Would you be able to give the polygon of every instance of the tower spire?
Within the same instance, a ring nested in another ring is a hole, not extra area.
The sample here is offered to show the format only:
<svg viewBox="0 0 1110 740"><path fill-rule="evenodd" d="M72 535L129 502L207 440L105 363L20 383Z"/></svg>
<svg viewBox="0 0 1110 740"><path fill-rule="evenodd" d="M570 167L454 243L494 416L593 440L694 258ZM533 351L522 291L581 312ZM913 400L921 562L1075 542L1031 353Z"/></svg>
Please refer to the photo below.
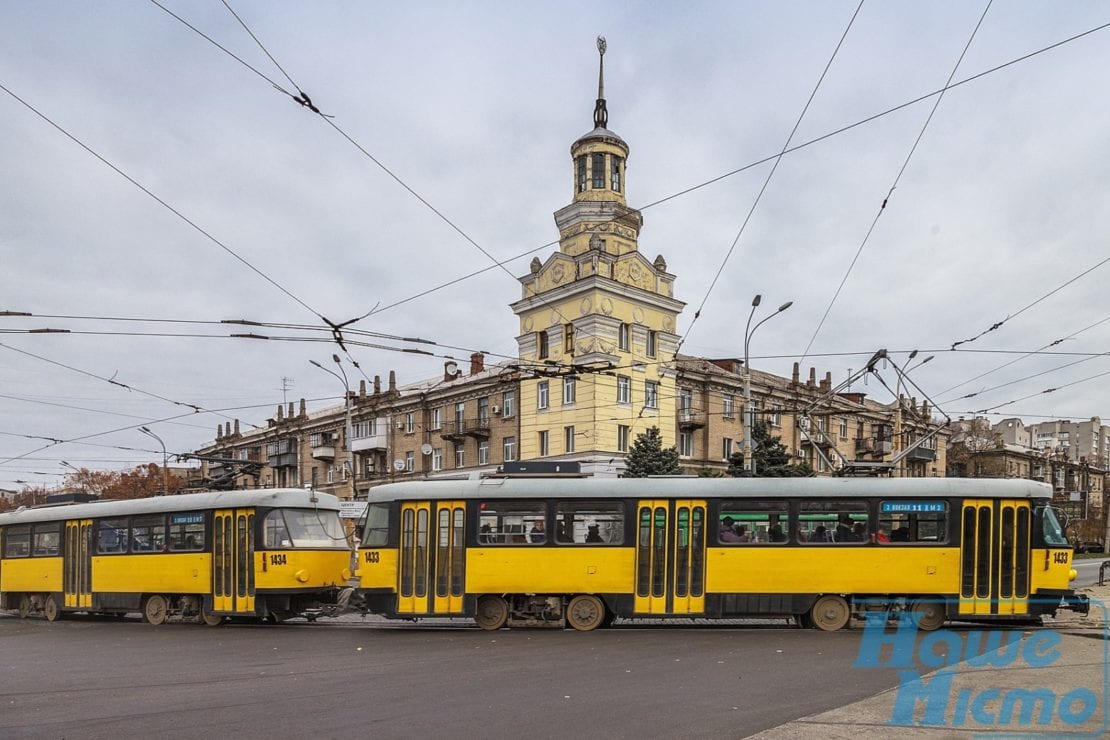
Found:
<svg viewBox="0 0 1110 740"><path fill-rule="evenodd" d="M604 93L604 72L603 59L607 47L605 38L602 36L597 36L597 46L599 53L599 72L598 95L595 106L594 117L594 122L595 128L607 128L608 115Z"/></svg>

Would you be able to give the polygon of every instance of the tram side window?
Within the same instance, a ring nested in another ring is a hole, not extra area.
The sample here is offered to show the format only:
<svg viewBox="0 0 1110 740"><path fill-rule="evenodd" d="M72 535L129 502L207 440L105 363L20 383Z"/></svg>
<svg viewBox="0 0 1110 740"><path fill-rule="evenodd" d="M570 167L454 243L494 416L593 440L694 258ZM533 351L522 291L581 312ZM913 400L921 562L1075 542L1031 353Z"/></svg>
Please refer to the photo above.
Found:
<svg viewBox="0 0 1110 740"><path fill-rule="evenodd" d="M785 543L788 538L788 522L787 501L724 501L718 519L718 542L725 544L776 544Z"/></svg>
<svg viewBox="0 0 1110 740"><path fill-rule="evenodd" d="M881 501L879 509L879 526L875 541L881 543L947 543L948 507L946 502L938 501Z"/></svg>
<svg viewBox="0 0 1110 740"><path fill-rule="evenodd" d="M30 553L31 531L30 525L20 525L18 526L9 526L4 531L4 558L11 558L28 557Z"/></svg>
<svg viewBox="0 0 1110 740"><path fill-rule="evenodd" d="M868 507L865 501L803 501L799 503L797 536L799 542L818 544L853 544L869 542L868 519Z"/></svg>
<svg viewBox="0 0 1110 740"><path fill-rule="evenodd" d="M155 515L135 516L132 521L132 533L131 548L132 552L161 552L165 549L166 541L166 529L165 516Z"/></svg>
<svg viewBox="0 0 1110 740"><path fill-rule="evenodd" d="M381 547L388 544L388 536L390 517L388 504L373 503L368 505L365 517L365 523L362 533L362 546L367 547Z"/></svg>
<svg viewBox="0 0 1110 740"><path fill-rule="evenodd" d="M169 515L168 539L170 552L187 552L204 550L206 544L205 537L204 516L203 512L182 512Z"/></svg>
<svg viewBox="0 0 1110 740"><path fill-rule="evenodd" d="M1050 546L1068 546L1070 544L1064 534L1058 518L1055 514L1053 508L1046 506L1038 508L1042 518L1042 530L1045 543Z"/></svg>
<svg viewBox="0 0 1110 740"><path fill-rule="evenodd" d="M34 556L56 556L60 553L61 529L61 524L56 522L47 524L38 524L34 526L33 551Z"/></svg>
<svg viewBox="0 0 1110 740"><path fill-rule="evenodd" d="M269 548L292 547L292 539L285 521L282 510L273 510L267 514L263 522L264 540L264 547Z"/></svg>
<svg viewBox="0 0 1110 740"><path fill-rule="evenodd" d="M561 501L556 503L555 530L555 542L562 544L624 544L624 504L620 501Z"/></svg>
<svg viewBox="0 0 1110 740"><path fill-rule="evenodd" d="M499 545L504 544L543 544L547 541L545 529L547 506L543 501L514 501L494 500L479 503L479 525L478 540L479 544Z"/></svg>
<svg viewBox="0 0 1110 740"><path fill-rule="evenodd" d="M96 531L97 553L101 554L114 553L126 553L128 549L128 519L123 518L119 519L101 520L97 522Z"/></svg>

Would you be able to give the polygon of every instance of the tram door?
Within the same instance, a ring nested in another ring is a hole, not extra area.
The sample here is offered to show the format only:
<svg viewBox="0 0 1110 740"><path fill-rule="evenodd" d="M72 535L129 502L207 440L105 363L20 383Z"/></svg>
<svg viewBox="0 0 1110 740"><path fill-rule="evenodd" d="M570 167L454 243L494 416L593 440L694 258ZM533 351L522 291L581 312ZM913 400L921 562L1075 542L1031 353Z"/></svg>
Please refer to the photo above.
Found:
<svg viewBox="0 0 1110 740"><path fill-rule="evenodd" d="M1028 613L1031 511L1028 500L966 500L963 505L961 524L961 578L959 614L1020 615Z"/></svg>
<svg viewBox="0 0 1110 740"><path fill-rule="evenodd" d="M465 533L465 502L418 502L403 504L401 510L400 545L400 559L397 612L407 614L459 614L463 613Z"/></svg>
<svg viewBox="0 0 1110 740"><path fill-rule="evenodd" d="M64 607L92 607L91 571L91 558L90 549L92 520L74 520L65 522L65 538L63 554L63 577Z"/></svg>
<svg viewBox="0 0 1110 740"><path fill-rule="evenodd" d="M250 509L216 510L213 517L213 607L215 612L255 612L254 526L254 511Z"/></svg>
<svg viewBox="0 0 1110 740"><path fill-rule="evenodd" d="M698 614L704 612L706 506L704 501L684 500L647 500L639 502L637 509L636 583L634 609L637 614Z"/></svg>

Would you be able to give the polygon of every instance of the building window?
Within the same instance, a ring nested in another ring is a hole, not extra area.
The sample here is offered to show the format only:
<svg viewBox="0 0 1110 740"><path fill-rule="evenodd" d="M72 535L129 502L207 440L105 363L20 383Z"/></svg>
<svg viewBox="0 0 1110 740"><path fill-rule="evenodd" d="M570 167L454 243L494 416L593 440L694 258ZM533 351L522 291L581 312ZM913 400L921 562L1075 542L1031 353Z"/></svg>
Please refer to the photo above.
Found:
<svg viewBox="0 0 1110 740"><path fill-rule="evenodd" d="M592 185L593 189L603 189L605 186L605 155L602 153L595 153L591 155L592 179Z"/></svg>
<svg viewBox="0 0 1110 740"><path fill-rule="evenodd" d="M513 461L516 459L515 454L515 436L508 436L503 438L503 460L507 462Z"/></svg>
<svg viewBox="0 0 1110 740"><path fill-rule="evenodd" d="M617 376L617 403L622 404L631 404L631 378L627 376Z"/></svg>
<svg viewBox="0 0 1110 740"><path fill-rule="evenodd" d="M483 396L478 399L478 420L482 426L487 426L489 423L490 411L489 396Z"/></svg>
<svg viewBox="0 0 1110 740"><path fill-rule="evenodd" d="M457 402L455 405L454 416L456 431L461 431L465 429L465 402Z"/></svg>
<svg viewBox="0 0 1110 740"><path fill-rule="evenodd" d="M546 410L549 406L549 381L541 381L537 383L537 410Z"/></svg>
<svg viewBox="0 0 1110 740"><path fill-rule="evenodd" d="M574 404L576 400L576 378L572 376L568 376L564 378L563 385L563 405L567 405Z"/></svg>
<svg viewBox="0 0 1110 740"><path fill-rule="evenodd" d="M734 396L731 394L725 394L723 397L723 417L727 419L732 419L734 415Z"/></svg>
<svg viewBox="0 0 1110 740"><path fill-rule="evenodd" d="M651 409L658 409L658 383L653 381L645 381L645 398L644 407Z"/></svg>
<svg viewBox="0 0 1110 740"><path fill-rule="evenodd" d="M839 436L843 439L848 439L848 428L849 426L847 417L840 417L839 422Z"/></svg>
<svg viewBox="0 0 1110 740"><path fill-rule="evenodd" d="M656 356L657 350L657 333L653 330L648 330L646 338L646 347L645 351L647 356L653 358Z"/></svg>
<svg viewBox="0 0 1110 740"><path fill-rule="evenodd" d="M622 158L613 156L611 158L611 189L615 192L621 192L621 182Z"/></svg>
<svg viewBox="0 0 1110 740"><path fill-rule="evenodd" d="M515 391L507 391L503 393L502 402L502 416L507 417L515 416Z"/></svg>
<svg viewBox="0 0 1110 740"><path fill-rule="evenodd" d="M412 411L405 414L405 421L404 419L405 428L404 426L405 433L410 434L414 433L415 429L415 415Z"/></svg>
<svg viewBox="0 0 1110 740"><path fill-rule="evenodd" d="M440 471L443 467L443 448L434 448L432 452L432 471Z"/></svg>
<svg viewBox="0 0 1110 740"><path fill-rule="evenodd" d="M540 457L549 455L549 434L547 430L538 432L538 454Z"/></svg>
<svg viewBox="0 0 1110 740"><path fill-rule="evenodd" d="M683 457L693 457L693 435L689 432L680 432L679 439L679 454Z"/></svg>
<svg viewBox="0 0 1110 740"><path fill-rule="evenodd" d="M617 430L617 450L620 452L629 452L630 427L625 425L618 425Z"/></svg>
<svg viewBox="0 0 1110 740"><path fill-rule="evenodd" d="M541 359L545 359L549 357L549 339L547 330L539 331L537 336L538 358Z"/></svg>
<svg viewBox="0 0 1110 740"><path fill-rule="evenodd" d="M405 472L414 472L415 466L415 456L413 451L409 451L405 453Z"/></svg>
<svg viewBox="0 0 1110 740"><path fill-rule="evenodd" d="M577 178L577 188L578 192L584 192L587 188L587 165L586 156L582 155L576 159Z"/></svg>
<svg viewBox="0 0 1110 740"><path fill-rule="evenodd" d="M631 328L629 324L625 323L620 323L618 330L618 349L622 351L629 351L630 347L630 342Z"/></svg>
<svg viewBox="0 0 1110 740"><path fill-rule="evenodd" d="M442 427L442 407L437 407L432 409L431 410L431 424L430 426L431 430L440 430Z"/></svg>
<svg viewBox="0 0 1110 740"><path fill-rule="evenodd" d="M568 322L564 327L564 352L568 354L574 354L574 325Z"/></svg>
<svg viewBox="0 0 1110 740"><path fill-rule="evenodd" d="M455 468L463 468L465 465L465 444L460 444L455 446Z"/></svg>
<svg viewBox="0 0 1110 740"><path fill-rule="evenodd" d="M683 419L688 419L690 415L692 406L692 391L688 389L681 389L679 393L679 398L678 411Z"/></svg>
<svg viewBox="0 0 1110 740"><path fill-rule="evenodd" d="M564 447L567 454L575 451L575 426L564 427Z"/></svg>
<svg viewBox="0 0 1110 740"><path fill-rule="evenodd" d="M487 465L489 462L489 452L490 446L488 440L480 440L478 447L478 465Z"/></svg>
<svg viewBox="0 0 1110 740"><path fill-rule="evenodd" d="M315 448L332 444L331 434L327 432L323 432L321 433L311 433L309 436L309 446ZM357 424L355 428L357 431Z"/></svg>
<svg viewBox="0 0 1110 740"><path fill-rule="evenodd" d="M777 405L771 407L770 414L770 424L774 427L780 427L782 423L782 407Z"/></svg>
<svg viewBox="0 0 1110 740"><path fill-rule="evenodd" d="M733 439L727 437L723 439L722 452L722 456L725 461L729 460L733 453Z"/></svg>

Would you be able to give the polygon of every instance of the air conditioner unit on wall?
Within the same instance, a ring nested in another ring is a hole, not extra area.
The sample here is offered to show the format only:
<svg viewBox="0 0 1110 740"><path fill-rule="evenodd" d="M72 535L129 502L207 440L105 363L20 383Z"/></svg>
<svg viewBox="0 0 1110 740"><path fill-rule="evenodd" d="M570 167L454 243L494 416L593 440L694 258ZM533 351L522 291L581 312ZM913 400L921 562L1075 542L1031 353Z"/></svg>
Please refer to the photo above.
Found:
<svg viewBox="0 0 1110 740"><path fill-rule="evenodd" d="M491 405L490 410L492 415L499 415L501 410L500 406L496 405Z"/></svg>

